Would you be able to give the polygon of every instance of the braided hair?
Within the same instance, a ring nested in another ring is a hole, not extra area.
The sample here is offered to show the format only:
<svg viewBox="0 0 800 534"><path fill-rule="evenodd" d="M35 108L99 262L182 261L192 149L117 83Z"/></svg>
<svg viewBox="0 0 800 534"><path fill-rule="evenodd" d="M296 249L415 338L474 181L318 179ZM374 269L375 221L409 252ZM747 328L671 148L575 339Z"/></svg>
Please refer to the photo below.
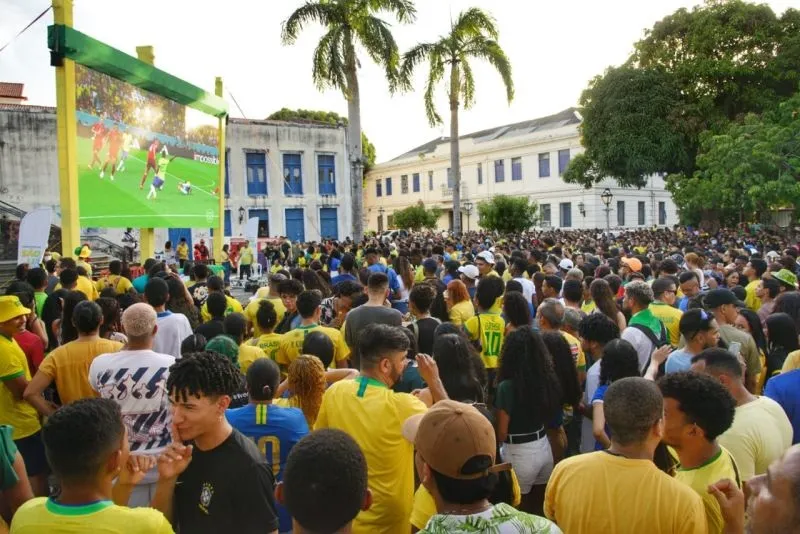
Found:
<svg viewBox="0 0 800 534"><path fill-rule="evenodd" d="M189 396L202 397L200 396L217 397L225 395L232 396L240 390L242 381L241 374L238 368L227 358L214 352L203 351L187 354L170 367L170 372L167 382L167 391L181 401L187 400Z"/></svg>
<svg viewBox="0 0 800 534"><path fill-rule="evenodd" d="M320 359L315 356L305 354L299 356L290 363L288 370L288 386L291 393L290 402L301 409L305 416L309 427L312 428L317 418L322 402L322 398L326 388L325 369Z"/></svg>

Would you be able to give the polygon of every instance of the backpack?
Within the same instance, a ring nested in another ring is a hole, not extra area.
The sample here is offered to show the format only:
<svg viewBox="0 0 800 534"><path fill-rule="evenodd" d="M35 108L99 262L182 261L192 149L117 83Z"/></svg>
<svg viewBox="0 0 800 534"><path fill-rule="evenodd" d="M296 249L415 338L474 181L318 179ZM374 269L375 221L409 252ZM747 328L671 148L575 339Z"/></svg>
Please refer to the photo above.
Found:
<svg viewBox="0 0 800 534"><path fill-rule="evenodd" d="M656 349L668 344L668 334L665 326L661 322L661 329L659 337L657 338L651 329L643 325L637 324L628 325L629 327L638 330L644 334L652 344L655 350ZM665 360L659 367L659 371L658 376L665 374ZM652 353L651 356L650 354L644 367L644 372L648 369L651 362Z"/></svg>
<svg viewBox="0 0 800 534"><path fill-rule="evenodd" d="M412 322L410 326L412 331L417 342L418 345L419 341L419 330L418 325L416 320ZM442 322L441 320L435 317L432 316L428 318L435 320L437 324L441 324Z"/></svg>

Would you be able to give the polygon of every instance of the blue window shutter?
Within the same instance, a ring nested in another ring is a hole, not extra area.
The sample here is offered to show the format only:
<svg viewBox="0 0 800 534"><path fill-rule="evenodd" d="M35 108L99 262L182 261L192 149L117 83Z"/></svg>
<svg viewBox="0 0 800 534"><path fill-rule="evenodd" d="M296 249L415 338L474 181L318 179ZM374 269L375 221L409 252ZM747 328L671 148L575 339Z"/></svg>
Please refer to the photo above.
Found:
<svg viewBox="0 0 800 534"><path fill-rule="evenodd" d="M517 157L512 159L512 181L517 181L522 180L522 165L521 158Z"/></svg>
<svg viewBox="0 0 800 534"><path fill-rule="evenodd" d="M282 155L283 157L283 168L284 190L284 195L302 195L303 191L301 158L301 154L294 154L286 153Z"/></svg>
<svg viewBox="0 0 800 534"><path fill-rule="evenodd" d="M232 231L231 210L226 208L224 215L224 233L225 237L229 237L232 235Z"/></svg>
<svg viewBox="0 0 800 534"><path fill-rule="evenodd" d="M413 192L418 193L416 192L420 192L420 177L419 173L414 173L413 176Z"/></svg>
<svg viewBox="0 0 800 534"><path fill-rule="evenodd" d="M538 155L539 171L539 177L541 178L550 177L550 153L541 153Z"/></svg>
<svg viewBox="0 0 800 534"><path fill-rule="evenodd" d="M246 152L245 157L247 188L247 196L267 196L266 155L262 152Z"/></svg>
<svg viewBox="0 0 800 534"><path fill-rule="evenodd" d="M318 169L319 191L320 195L336 195L335 178L335 161L333 155L326 155L320 154L318 157Z"/></svg>
<svg viewBox="0 0 800 534"><path fill-rule="evenodd" d="M387 176L386 181L386 195L391 197L392 193L392 178Z"/></svg>
<svg viewBox="0 0 800 534"><path fill-rule="evenodd" d="M504 182L504 160L495 160L495 182Z"/></svg>
<svg viewBox="0 0 800 534"><path fill-rule="evenodd" d="M569 163L570 159L570 149L564 149L558 151L559 176L563 175L563 173L566 169Z"/></svg>
<svg viewBox="0 0 800 534"><path fill-rule="evenodd" d="M432 191L434 187L433 171L429 171L428 174L428 179L429 191Z"/></svg>
<svg viewBox="0 0 800 534"><path fill-rule="evenodd" d="M376 197L382 197L382 184L380 180L376 180Z"/></svg>

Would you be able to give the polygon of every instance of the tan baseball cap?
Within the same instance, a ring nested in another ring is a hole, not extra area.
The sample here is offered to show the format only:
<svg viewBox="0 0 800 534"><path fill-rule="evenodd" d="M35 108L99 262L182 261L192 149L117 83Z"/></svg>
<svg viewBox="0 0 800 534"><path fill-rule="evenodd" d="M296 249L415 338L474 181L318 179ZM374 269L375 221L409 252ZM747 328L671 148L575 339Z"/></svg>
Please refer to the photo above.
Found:
<svg viewBox="0 0 800 534"><path fill-rule="evenodd" d="M472 405L446 399L437 403L424 414L419 414L411 417L404 423L402 431L405 438L414 444L421 457L434 471L453 479L470 480L481 478L491 473L510 469L510 464L495 464L496 436L491 422Z"/></svg>

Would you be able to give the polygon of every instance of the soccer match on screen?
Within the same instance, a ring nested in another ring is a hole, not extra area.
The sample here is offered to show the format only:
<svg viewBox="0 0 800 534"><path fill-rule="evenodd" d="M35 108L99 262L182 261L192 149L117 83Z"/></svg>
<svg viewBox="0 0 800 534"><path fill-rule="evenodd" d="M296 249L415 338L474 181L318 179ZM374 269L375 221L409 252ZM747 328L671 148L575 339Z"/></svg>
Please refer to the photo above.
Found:
<svg viewBox="0 0 800 534"><path fill-rule="evenodd" d="M96 226L127 227L131 226L166 227L177 225L213 227L218 221L218 134L215 119L160 96L77 64L76 69L76 102L77 114L80 220L87 227Z"/></svg>

